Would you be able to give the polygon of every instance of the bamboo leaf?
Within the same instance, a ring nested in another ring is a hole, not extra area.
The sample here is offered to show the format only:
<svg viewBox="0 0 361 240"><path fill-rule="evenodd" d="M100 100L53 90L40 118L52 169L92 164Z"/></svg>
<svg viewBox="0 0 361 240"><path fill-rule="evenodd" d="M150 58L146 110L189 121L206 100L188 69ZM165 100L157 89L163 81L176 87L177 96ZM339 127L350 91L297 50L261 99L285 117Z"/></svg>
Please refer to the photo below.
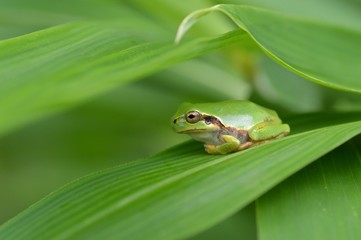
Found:
<svg viewBox="0 0 361 240"><path fill-rule="evenodd" d="M273 239L361 239L360 224L361 226L361 190L360 186L361 178L361 159L360 142L353 141L343 145L343 146L331 152L318 161L291 177L263 196L257 202L257 210L260 239L264 240Z"/></svg>
<svg viewBox="0 0 361 240"><path fill-rule="evenodd" d="M219 11L225 14L229 17L242 29L248 32L263 50L280 64L300 75L315 82L326 86L349 91L361 93L361 68L357 67L361 65L361 48L359 44L361 41L361 32L352 29L301 19L262 9L244 6L234 5L217 5L213 7L197 11L186 17L180 26L176 40L179 41L188 29L202 16L214 11Z"/></svg>
<svg viewBox="0 0 361 240"><path fill-rule="evenodd" d="M239 4L264 8L295 16L297 16L318 21L327 22L331 24L345 27L349 28L353 28L361 30L360 21L361 23L361 16L359 13L361 9L361 4L352 0L346 0L342 1L336 0L321 0L317 1L309 0L303 0L302 2L297 0L290 0L286 1L280 0L273 1L265 0L226 0L222 3Z"/></svg>
<svg viewBox="0 0 361 240"><path fill-rule="evenodd" d="M87 176L72 183L55 192L0 227L0 239L87 239L91 238L120 239L172 239L190 236L220 221L254 200L281 181L357 134L361 131L360 113L346 115L341 121L338 114L332 117L339 123L332 126L325 126L299 133L303 129L312 129L316 122L322 123L331 116L315 118L311 115L297 116L298 122L290 120L291 129L295 129L296 134L237 153L221 156L213 156L205 154L200 144L189 142L170 149L150 158L123 165Z"/></svg>
<svg viewBox="0 0 361 240"><path fill-rule="evenodd" d="M177 46L170 42L153 41L157 38L158 31L154 31L151 25L141 25L124 22L77 22L52 28L0 42L0 110L1 114L0 123L0 135L16 127L44 116L55 113L81 103L93 97L115 88L122 84L135 80L160 70L178 62L183 61L236 42L242 38L242 33L238 31L218 38L191 41L183 45Z"/></svg>

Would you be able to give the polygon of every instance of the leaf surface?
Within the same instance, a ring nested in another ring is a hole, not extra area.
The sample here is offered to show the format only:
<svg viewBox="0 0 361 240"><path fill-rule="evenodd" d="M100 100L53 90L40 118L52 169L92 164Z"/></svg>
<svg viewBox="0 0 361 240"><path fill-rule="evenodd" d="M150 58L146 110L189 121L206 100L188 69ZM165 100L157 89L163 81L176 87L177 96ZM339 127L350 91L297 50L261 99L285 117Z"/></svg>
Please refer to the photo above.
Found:
<svg viewBox="0 0 361 240"><path fill-rule="evenodd" d="M336 149L301 171L291 177L260 198L257 202L258 222L260 239L264 240L272 239L361 239L360 227L361 223L361 189L360 185L361 179L361 159L360 142L352 141Z"/></svg>
<svg viewBox="0 0 361 240"><path fill-rule="evenodd" d="M211 39L195 40L177 46L170 42L156 41L158 32L150 25L143 24L140 28L138 23L94 22L84 21L63 25L0 42L0 110L1 114L0 123L0 135L16 127L39 118L77 105L93 97L113 89L125 83L136 80L174 64L239 41L245 35L240 31L233 32L223 36Z"/></svg>
<svg viewBox="0 0 361 240"><path fill-rule="evenodd" d="M318 158L361 132L360 113L347 115L335 125L312 128L316 122L323 123L322 114L319 120L311 115L298 116L298 123L291 120L290 124L296 133L287 137L240 152L223 156L212 156L205 154L200 144L188 142L170 149L150 158L123 165L84 177L60 189L3 225L0 229L0 238L9 239L37 239L41 238L64 239L84 239L95 238L118 239L172 239L190 236L219 222L254 200L286 178ZM299 131L306 128L312 129L299 133ZM333 115L333 119L340 119L338 115Z"/></svg>
<svg viewBox="0 0 361 240"><path fill-rule="evenodd" d="M255 41L265 52L279 63L298 74L317 83L327 86L348 91L361 92L361 57L361 48L359 43L361 42L361 33L357 30L318 22L314 20L307 20L286 15L259 8L245 6L220 4L210 8L204 9L194 12L186 17L180 26L176 40L179 42L182 37L189 28L201 17L211 12L218 11L222 12L232 19L240 28L248 32Z"/></svg>

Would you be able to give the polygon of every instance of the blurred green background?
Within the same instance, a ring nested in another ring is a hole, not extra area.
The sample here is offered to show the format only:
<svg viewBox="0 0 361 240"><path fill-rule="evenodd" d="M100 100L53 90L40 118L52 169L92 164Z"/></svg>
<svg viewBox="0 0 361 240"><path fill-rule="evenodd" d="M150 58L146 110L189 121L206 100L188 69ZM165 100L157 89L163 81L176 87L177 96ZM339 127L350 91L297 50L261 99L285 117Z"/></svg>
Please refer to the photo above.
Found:
<svg viewBox="0 0 361 240"><path fill-rule="evenodd" d="M322 110L361 110L360 97L349 93L342 93L316 85L284 69L264 55L250 39L246 44L235 46L186 62L178 64L166 70L114 90L72 109L32 123L0 137L0 224L30 205L61 186L88 173L151 155L189 138L173 133L169 127L170 118L180 103L184 101L196 102L232 99L250 99L269 107L278 109L282 117L296 113ZM161 40L172 41L181 20L191 11L214 5L220 1L189 1L185 2L166 0L147 1L95 0L56 1L36 0L0 0L0 39L7 39L60 24L85 19L102 19L144 23L154 25L156 30L154 34ZM245 3L261 6L299 16L356 28L361 28L360 4L352 1L302 1L258 1L222 1L222 3ZM209 231L193 238L217 239L227 233L226 239L245 237L250 240L255 238L255 222L250 222L247 229L239 229L237 224L245 215L254 216L253 204ZM225 33L235 27L225 16L215 14L204 18L186 37L188 39ZM326 6L326 11L319 11Z"/></svg>

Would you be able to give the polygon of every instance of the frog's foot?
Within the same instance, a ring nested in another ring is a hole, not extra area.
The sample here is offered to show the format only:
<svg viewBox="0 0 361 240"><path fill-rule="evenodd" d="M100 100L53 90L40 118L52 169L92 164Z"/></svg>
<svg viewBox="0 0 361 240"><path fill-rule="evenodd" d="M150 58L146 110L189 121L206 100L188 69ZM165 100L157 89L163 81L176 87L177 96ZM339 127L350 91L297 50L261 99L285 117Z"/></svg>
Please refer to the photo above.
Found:
<svg viewBox="0 0 361 240"><path fill-rule="evenodd" d="M238 148L237 151L239 151L255 146L269 142L276 139L281 138L287 135L289 133L282 133L273 138L265 140L253 142L249 141L241 144Z"/></svg>
<svg viewBox="0 0 361 240"><path fill-rule="evenodd" d="M289 132L284 132L280 134L273 138L274 139L282 138L283 137L289 134Z"/></svg>
<svg viewBox="0 0 361 240"><path fill-rule="evenodd" d="M224 143L219 145L205 144L205 150L210 154L227 154L233 152L238 151L238 147L240 146L240 143L238 139L230 135L221 135L220 138Z"/></svg>
<svg viewBox="0 0 361 240"><path fill-rule="evenodd" d="M244 143L243 143L239 145L237 151L240 151L251 147L255 145L255 142L251 142L249 141Z"/></svg>
<svg viewBox="0 0 361 240"><path fill-rule="evenodd" d="M249 148L255 146L268 142L274 139L276 138L274 138L272 139L266 140L253 142L249 141L241 144L238 148L237 151L241 151ZM279 136L275 137L278 138L278 137Z"/></svg>
<svg viewBox="0 0 361 240"><path fill-rule="evenodd" d="M205 150L208 154L213 154L211 155L219 154L216 148L216 145L210 144L204 144Z"/></svg>

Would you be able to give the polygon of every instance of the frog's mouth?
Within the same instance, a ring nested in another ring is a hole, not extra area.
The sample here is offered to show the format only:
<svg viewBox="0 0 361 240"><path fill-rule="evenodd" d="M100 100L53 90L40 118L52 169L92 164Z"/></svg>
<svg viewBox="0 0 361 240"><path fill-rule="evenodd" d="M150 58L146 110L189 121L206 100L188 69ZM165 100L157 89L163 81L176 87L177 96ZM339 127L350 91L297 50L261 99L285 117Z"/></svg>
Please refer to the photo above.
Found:
<svg viewBox="0 0 361 240"><path fill-rule="evenodd" d="M206 131L208 129L188 129L190 130L185 130L177 132L182 134L185 133L183 134L196 133L202 133Z"/></svg>

